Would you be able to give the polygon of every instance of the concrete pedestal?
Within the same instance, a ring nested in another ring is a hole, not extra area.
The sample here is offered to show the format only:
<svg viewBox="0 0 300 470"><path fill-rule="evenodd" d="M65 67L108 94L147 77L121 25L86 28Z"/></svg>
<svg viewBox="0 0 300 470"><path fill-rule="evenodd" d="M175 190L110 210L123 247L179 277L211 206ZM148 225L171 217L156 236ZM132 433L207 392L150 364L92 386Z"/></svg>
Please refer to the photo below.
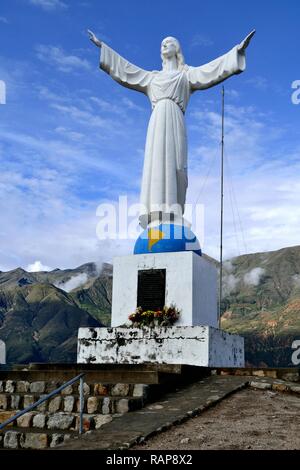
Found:
<svg viewBox="0 0 300 470"><path fill-rule="evenodd" d="M217 271L214 263L192 252L161 253L123 256L114 258L113 269L113 282L112 315L111 326L116 327L128 323L128 317L137 308L138 288L138 273L142 270L165 270L166 281L165 292L165 305L169 306L173 304L180 310L181 314L176 326L192 326L205 325L217 327L218 323L217 312Z"/></svg>
<svg viewBox="0 0 300 470"><path fill-rule="evenodd" d="M144 363L167 364L181 364L208 367L244 367L244 339L237 335L233 335L209 326L177 326L173 327L137 328L79 328L77 363L107 364L140 364Z"/></svg>
<svg viewBox="0 0 300 470"><path fill-rule="evenodd" d="M191 251L145 254L118 257L114 259L113 275L112 328L79 328L77 359L79 363L109 364L141 364L145 363L190 365L206 367L244 367L244 341L242 337L224 332L218 329L217 306L217 272L215 264ZM169 327L141 328L123 327L129 324L128 316L140 305L145 310L155 310L158 304L162 306L174 305L182 312L175 326Z"/></svg>

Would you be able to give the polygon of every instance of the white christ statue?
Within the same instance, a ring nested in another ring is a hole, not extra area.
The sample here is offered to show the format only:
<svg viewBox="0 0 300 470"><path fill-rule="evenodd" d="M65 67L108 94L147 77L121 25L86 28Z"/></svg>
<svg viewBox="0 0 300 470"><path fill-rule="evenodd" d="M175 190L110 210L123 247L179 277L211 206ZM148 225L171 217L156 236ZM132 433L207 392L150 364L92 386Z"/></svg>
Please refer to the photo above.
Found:
<svg viewBox="0 0 300 470"><path fill-rule="evenodd" d="M173 214L177 219L183 216L188 183L187 170L187 146L186 129L184 116L190 96L194 92L212 87L220 83L234 74L239 74L245 70L245 51L255 31L251 32L241 43L232 48L229 52L206 64L195 67L185 64L180 45L177 39L173 37L166 37L161 44L162 71L147 71L129 62L104 43L98 39L92 31L88 31L90 39L97 47L101 48L100 61L100 68L109 74L115 81L126 87L143 93L148 96L152 106L152 112L148 127L145 149L145 153L140 202L142 208L140 216L140 223L145 228L149 222L155 220L155 214Z"/></svg>

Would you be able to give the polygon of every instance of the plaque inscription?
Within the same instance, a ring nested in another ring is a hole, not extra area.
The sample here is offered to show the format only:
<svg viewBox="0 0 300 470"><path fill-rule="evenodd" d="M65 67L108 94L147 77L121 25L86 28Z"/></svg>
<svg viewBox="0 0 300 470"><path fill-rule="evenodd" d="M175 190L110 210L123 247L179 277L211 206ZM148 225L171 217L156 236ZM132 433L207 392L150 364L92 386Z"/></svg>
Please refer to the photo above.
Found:
<svg viewBox="0 0 300 470"><path fill-rule="evenodd" d="M160 310L164 307L165 303L166 275L166 269L150 269L146 270L138 270L138 282L137 305L138 307L142 307L143 310Z"/></svg>

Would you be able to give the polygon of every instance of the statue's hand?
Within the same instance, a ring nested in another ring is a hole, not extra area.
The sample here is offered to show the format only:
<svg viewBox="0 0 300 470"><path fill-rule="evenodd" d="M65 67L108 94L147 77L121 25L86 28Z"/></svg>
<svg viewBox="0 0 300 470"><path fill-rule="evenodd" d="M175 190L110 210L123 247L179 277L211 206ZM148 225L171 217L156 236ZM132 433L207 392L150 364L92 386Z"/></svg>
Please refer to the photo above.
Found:
<svg viewBox="0 0 300 470"><path fill-rule="evenodd" d="M102 43L101 42L91 30L88 30L89 39L98 47L101 47Z"/></svg>
<svg viewBox="0 0 300 470"><path fill-rule="evenodd" d="M248 46L250 42L256 31L257 30L253 30L250 34L248 34L246 38L238 45L238 51L243 53Z"/></svg>

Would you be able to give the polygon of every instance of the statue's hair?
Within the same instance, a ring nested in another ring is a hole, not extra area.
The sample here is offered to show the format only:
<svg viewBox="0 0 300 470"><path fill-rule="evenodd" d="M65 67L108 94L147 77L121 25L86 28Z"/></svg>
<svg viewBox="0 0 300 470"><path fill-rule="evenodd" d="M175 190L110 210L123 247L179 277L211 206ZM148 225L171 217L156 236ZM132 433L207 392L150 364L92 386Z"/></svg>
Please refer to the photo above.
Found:
<svg viewBox="0 0 300 470"><path fill-rule="evenodd" d="M176 48L176 53L177 65L178 69L182 69L185 65L185 61L184 58L179 41L174 37L170 36L164 39L171 39L174 41ZM166 60L162 53L161 55L162 63L163 67L164 66L166 62Z"/></svg>

